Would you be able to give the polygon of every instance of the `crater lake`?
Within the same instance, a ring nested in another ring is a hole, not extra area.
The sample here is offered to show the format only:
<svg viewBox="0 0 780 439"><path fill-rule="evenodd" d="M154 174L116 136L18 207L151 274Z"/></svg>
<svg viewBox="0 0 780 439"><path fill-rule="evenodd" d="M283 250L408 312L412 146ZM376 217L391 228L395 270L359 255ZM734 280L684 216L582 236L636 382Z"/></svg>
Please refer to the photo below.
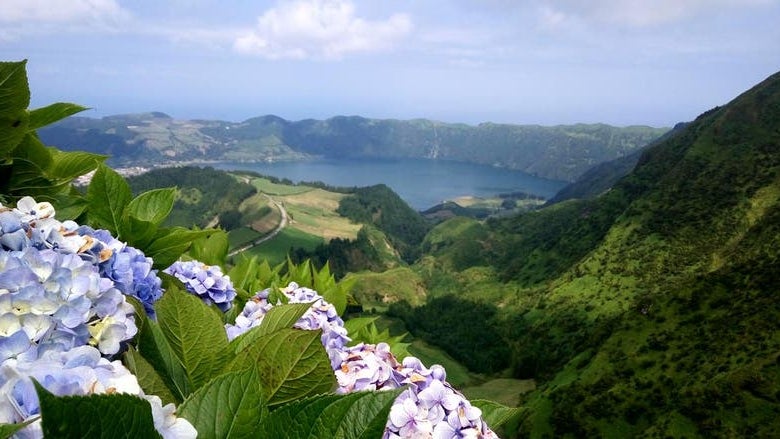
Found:
<svg viewBox="0 0 780 439"><path fill-rule="evenodd" d="M416 210L424 210L442 202L462 196L490 197L499 194L519 191L548 198L554 195L568 182L540 178L520 171L490 166L450 161L405 158L401 159L323 159L266 163L224 162L209 164L217 169L228 170L249 170L263 175L289 179L294 182L312 182L319 181L332 186L369 186L382 183L388 186Z"/></svg>

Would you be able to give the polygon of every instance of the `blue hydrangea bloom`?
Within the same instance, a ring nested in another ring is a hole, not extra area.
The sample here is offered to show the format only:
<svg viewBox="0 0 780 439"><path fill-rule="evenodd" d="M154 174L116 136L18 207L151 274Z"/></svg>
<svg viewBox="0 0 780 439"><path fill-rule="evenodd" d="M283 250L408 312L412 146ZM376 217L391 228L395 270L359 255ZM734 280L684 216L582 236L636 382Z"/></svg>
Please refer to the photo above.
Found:
<svg viewBox="0 0 780 439"><path fill-rule="evenodd" d="M130 373L119 361L110 361L102 357L98 350L90 346L79 346L67 351L50 351L35 359L11 358L0 363L0 412L0 424L20 423L37 418L37 420L18 432L14 437L21 438L42 438L39 401L31 379L35 379L49 391L58 396L83 395L111 393L122 393L134 395L147 399L150 403L155 427L164 438L196 438L197 432L186 419L174 417L175 407L171 404L163 407L158 397L144 395L135 376Z"/></svg>
<svg viewBox="0 0 780 439"><path fill-rule="evenodd" d="M0 250L0 351L3 355L0 361L30 354L30 350L34 349L37 355L50 350L65 351L81 345L92 344L105 354L110 355L118 352L122 341L132 338L137 331L133 317L134 309L108 279L101 277L95 267L74 254L62 254L50 249L38 250L32 246L20 251L10 251ZM27 350L21 350L20 333L25 334L30 343Z"/></svg>
<svg viewBox="0 0 780 439"><path fill-rule="evenodd" d="M169 267L164 270L164 272L173 276L181 281L189 292L197 296L208 305L215 304L223 313L232 307L232 302L236 295L236 292L229 277L222 272L219 266L209 266L197 261L177 261Z"/></svg>
<svg viewBox="0 0 780 439"><path fill-rule="evenodd" d="M157 275L157 271L152 269L153 261L136 248L129 246L113 237L107 230L95 230L87 226L81 226L76 231L81 236L91 238L88 247L82 251L82 255L88 255L93 260L97 262L101 275L114 281L114 286L124 294L135 297L144 305L144 309L150 317L155 318L154 303L162 297L161 280Z"/></svg>

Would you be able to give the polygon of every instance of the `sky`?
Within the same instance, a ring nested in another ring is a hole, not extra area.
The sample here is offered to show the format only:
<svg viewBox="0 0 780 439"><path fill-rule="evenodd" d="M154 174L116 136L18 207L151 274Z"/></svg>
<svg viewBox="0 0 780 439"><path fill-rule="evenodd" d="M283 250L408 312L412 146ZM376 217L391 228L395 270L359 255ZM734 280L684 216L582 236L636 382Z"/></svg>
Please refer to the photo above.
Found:
<svg viewBox="0 0 780 439"><path fill-rule="evenodd" d="M580 123L667 126L692 119L714 106L722 105L780 69L780 0L321 0L256 1L239 0L0 0L0 61L27 59L33 108L60 101L75 102L92 108L83 115L93 116L161 110L177 118L221 119L235 122L271 113L292 120L348 115L402 119L423 118L472 124L484 122L550 125Z"/></svg>

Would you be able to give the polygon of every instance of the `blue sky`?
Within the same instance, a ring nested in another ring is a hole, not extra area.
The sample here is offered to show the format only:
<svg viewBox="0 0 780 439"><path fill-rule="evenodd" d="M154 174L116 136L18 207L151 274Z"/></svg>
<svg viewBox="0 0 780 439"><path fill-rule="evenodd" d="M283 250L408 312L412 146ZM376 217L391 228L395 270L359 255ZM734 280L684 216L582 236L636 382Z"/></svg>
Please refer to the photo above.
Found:
<svg viewBox="0 0 780 439"><path fill-rule="evenodd" d="M422 117L451 122L479 123L485 121L544 125L601 122L617 125L642 124L666 126L693 118L711 107L725 103L780 68L780 0L393 0L303 0L281 1L153 0L0 0L0 60L27 59L34 107L65 100L92 107L88 116L159 110L178 118L215 118L235 121L270 113L294 120L342 115L406 119Z"/></svg>

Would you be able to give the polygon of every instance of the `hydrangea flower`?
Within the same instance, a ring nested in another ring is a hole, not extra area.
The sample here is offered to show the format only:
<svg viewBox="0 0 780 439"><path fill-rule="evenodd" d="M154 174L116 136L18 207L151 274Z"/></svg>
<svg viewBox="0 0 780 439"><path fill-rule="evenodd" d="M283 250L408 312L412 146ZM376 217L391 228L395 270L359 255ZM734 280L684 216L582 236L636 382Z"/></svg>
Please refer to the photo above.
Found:
<svg viewBox="0 0 780 439"><path fill-rule="evenodd" d="M333 306L329 304L314 290L302 288L293 282L282 290L290 303L313 302L312 307L296 322L295 327L301 329L323 329L322 342L328 354L339 386L336 392L344 394L359 391L379 391L409 386L392 404L383 439L416 437L427 438L498 438L482 419L480 409L472 406L466 398L446 382L446 371L439 364L427 369L419 359L410 356L399 362L391 352L388 344L382 342L376 345L360 343L351 347L345 346L350 340L343 325ZM226 324L226 331L230 340L254 327L260 325L264 316L274 306L268 301L270 290L266 289L258 293L247 302L241 314L237 316L235 324Z"/></svg>
<svg viewBox="0 0 780 439"><path fill-rule="evenodd" d="M83 246L81 253L83 257L89 257L98 264L100 273L114 282L114 286L124 294L135 297L144 305L144 309L150 317L154 318L155 314L153 304L162 297L161 280L157 275L157 271L152 269L153 261L136 248L129 246L113 237L107 230L95 230L87 226L82 226L75 229L78 235L88 240Z"/></svg>
<svg viewBox="0 0 780 439"><path fill-rule="evenodd" d="M53 350L63 351L88 343L98 347L101 353L110 355L118 352L122 341L132 338L137 331L133 317L134 310L109 279L101 277L95 267L73 254L62 254L52 250L29 247L21 251L10 251L0 250L0 345L1 361L21 355L32 355L31 350L38 352ZM22 352L22 333L27 337L29 344Z"/></svg>
<svg viewBox="0 0 780 439"><path fill-rule="evenodd" d="M99 351L90 346L79 346L67 351L50 351L33 360L14 358L8 359L0 363L0 410L0 424L20 423L39 416L40 412L39 402L31 378L35 378L41 385L54 394L60 396L84 395L110 393L123 393L140 396L150 402L155 429L165 438L196 438L197 432L186 419L174 417L175 408L172 403L162 407L160 399L155 396L145 396L136 379L119 361L110 361L102 357ZM15 434L17 438L42 438L41 420L39 419Z"/></svg>
<svg viewBox="0 0 780 439"><path fill-rule="evenodd" d="M331 365L335 370L341 363L340 352L349 341L343 320L339 316L334 306L326 301L314 290L300 286L293 281L280 291L288 298L288 303L313 303L307 311L296 323L294 327L299 329L310 330L322 329L321 341L331 361ZM260 325L264 316L273 305L268 302L270 290L266 289L256 294L245 306L241 314L237 317L234 325L226 324L226 331L230 340L256 326Z"/></svg>
<svg viewBox="0 0 780 439"><path fill-rule="evenodd" d="M136 297L142 302L148 314L154 318L153 303L162 296L161 281L152 268L152 260L136 249L116 239L107 230L95 230L87 226L80 226L72 221L60 222L54 218L55 212L51 204L46 202L37 203L30 197L25 197L19 200L15 209L0 207L0 247L9 250L21 250L28 247L40 249L49 249L65 254L77 254L83 259L98 266L100 275L114 281L114 286L124 294Z"/></svg>
<svg viewBox="0 0 780 439"><path fill-rule="evenodd" d="M219 266L209 266L197 261L177 261L169 267L164 270L164 272L174 276L184 284L187 290L200 298L208 305L214 304L224 313L232 307L232 302L236 295L236 292L229 277L222 272Z"/></svg>

